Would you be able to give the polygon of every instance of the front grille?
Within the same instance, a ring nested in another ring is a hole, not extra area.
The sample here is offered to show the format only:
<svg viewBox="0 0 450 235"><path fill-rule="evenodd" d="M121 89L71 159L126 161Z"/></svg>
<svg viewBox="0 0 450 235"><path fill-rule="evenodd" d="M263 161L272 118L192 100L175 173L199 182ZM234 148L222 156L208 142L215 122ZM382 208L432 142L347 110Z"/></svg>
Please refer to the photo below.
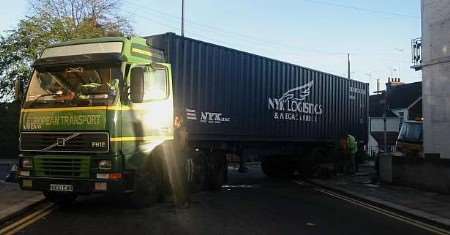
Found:
<svg viewBox="0 0 450 235"><path fill-rule="evenodd" d="M109 137L108 133L100 132L88 132L84 133L70 132L50 132L44 133L22 132L20 138L20 143L21 151L55 152L72 152L95 153L95 152L104 153L109 151Z"/></svg>
<svg viewBox="0 0 450 235"><path fill-rule="evenodd" d="M90 171L90 161L89 157L83 156L78 157L74 156L69 157L55 156L36 156L34 159L34 170L36 176L49 177L69 177L88 178Z"/></svg>

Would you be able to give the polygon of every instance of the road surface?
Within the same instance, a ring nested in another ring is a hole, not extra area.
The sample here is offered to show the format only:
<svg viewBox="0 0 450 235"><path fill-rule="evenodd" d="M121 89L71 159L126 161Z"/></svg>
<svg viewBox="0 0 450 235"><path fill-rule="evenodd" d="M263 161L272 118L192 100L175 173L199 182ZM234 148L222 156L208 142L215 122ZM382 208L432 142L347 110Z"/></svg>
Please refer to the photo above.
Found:
<svg viewBox="0 0 450 235"><path fill-rule="evenodd" d="M229 184L223 187L220 191L194 194L191 209L177 209L170 203L161 203L146 209L132 209L126 203L99 196L83 197L70 207L57 209L42 219L22 230L19 234L105 234L109 235L116 234L232 234L374 234L406 234L410 235L421 234L433 234L422 229L344 201L330 197L316 190L313 186L306 184L300 185L288 180L276 180L265 177L257 166L253 166L248 173L239 173L234 169L230 171Z"/></svg>

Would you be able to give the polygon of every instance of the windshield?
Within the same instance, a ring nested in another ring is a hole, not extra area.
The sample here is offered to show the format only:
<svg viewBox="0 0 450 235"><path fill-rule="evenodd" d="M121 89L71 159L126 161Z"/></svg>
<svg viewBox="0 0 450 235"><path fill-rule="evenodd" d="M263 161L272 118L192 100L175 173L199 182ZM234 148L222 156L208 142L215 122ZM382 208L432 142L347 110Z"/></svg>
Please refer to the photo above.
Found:
<svg viewBox="0 0 450 235"><path fill-rule="evenodd" d="M78 106L101 105L111 104L117 94L119 81L122 77L122 73L120 68L120 64L114 65L106 65L101 64L97 65L69 66L37 68L34 72L30 84L24 106L29 108L33 107L50 106Z"/></svg>
<svg viewBox="0 0 450 235"><path fill-rule="evenodd" d="M422 142L422 123L404 123L402 126L402 127L399 134L398 140L403 141L418 142Z"/></svg>

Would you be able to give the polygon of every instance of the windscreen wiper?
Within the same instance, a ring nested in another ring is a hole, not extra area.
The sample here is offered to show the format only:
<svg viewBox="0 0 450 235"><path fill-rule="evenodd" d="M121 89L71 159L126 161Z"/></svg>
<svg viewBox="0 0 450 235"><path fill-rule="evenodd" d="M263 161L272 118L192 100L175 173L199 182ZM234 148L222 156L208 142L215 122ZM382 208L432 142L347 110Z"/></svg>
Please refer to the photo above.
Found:
<svg viewBox="0 0 450 235"><path fill-rule="evenodd" d="M31 102L29 106L31 107L40 99L44 97L53 96L57 96L62 94L57 92L56 93L52 93L42 94L37 97Z"/></svg>

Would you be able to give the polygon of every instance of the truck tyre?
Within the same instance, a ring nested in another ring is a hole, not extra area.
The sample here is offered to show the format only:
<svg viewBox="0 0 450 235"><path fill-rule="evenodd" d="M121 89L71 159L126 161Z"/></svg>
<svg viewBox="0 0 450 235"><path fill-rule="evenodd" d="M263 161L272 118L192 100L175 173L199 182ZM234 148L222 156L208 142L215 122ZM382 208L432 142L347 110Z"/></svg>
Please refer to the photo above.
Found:
<svg viewBox="0 0 450 235"><path fill-rule="evenodd" d="M264 174L269 177L276 177L276 174L274 165L274 161L270 158L265 158L261 163L261 168Z"/></svg>
<svg viewBox="0 0 450 235"><path fill-rule="evenodd" d="M293 163L292 165L292 160L289 159L289 157L281 156L275 156L273 157L269 157L265 158L262 162L261 167L266 176L277 178L289 178L293 176L295 171L295 168Z"/></svg>
<svg viewBox="0 0 450 235"><path fill-rule="evenodd" d="M225 183L226 179L227 169L226 158L225 153L218 151L214 151L209 154L208 161L208 189L211 190L216 190L220 189L223 184Z"/></svg>
<svg viewBox="0 0 450 235"><path fill-rule="evenodd" d="M77 196L76 194L68 193L60 193L45 191L43 193L47 200L56 204L64 206L70 205L76 200Z"/></svg>
<svg viewBox="0 0 450 235"><path fill-rule="evenodd" d="M187 159L185 166L186 171L186 175L189 186L189 190L192 192L198 192L207 188L207 177L208 179L207 171L208 173L207 167L208 165L206 156L203 152L197 151L193 153L191 158Z"/></svg>
<svg viewBox="0 0 450 235"><path fill-rule="evenodd" d="M306 178L310 178L317 175L319 173L320 169L320 161L324 158L325 154L323 149L318 147L314 148L313 148L306 152L305 156L300 162L301 164L299 168L300 174L302 177Z"/></svg>
<svg viewBox="0 0 450 235"><path fill-rule="evenodd" d="M162 176L161 165L162 167L160 156L155 155L148 158L145 162L143 167L135 172L135 189L133 193L129 195L129 199L132 206L139 208L149 207L162 199L163 194L162 187Z"/></svg>

